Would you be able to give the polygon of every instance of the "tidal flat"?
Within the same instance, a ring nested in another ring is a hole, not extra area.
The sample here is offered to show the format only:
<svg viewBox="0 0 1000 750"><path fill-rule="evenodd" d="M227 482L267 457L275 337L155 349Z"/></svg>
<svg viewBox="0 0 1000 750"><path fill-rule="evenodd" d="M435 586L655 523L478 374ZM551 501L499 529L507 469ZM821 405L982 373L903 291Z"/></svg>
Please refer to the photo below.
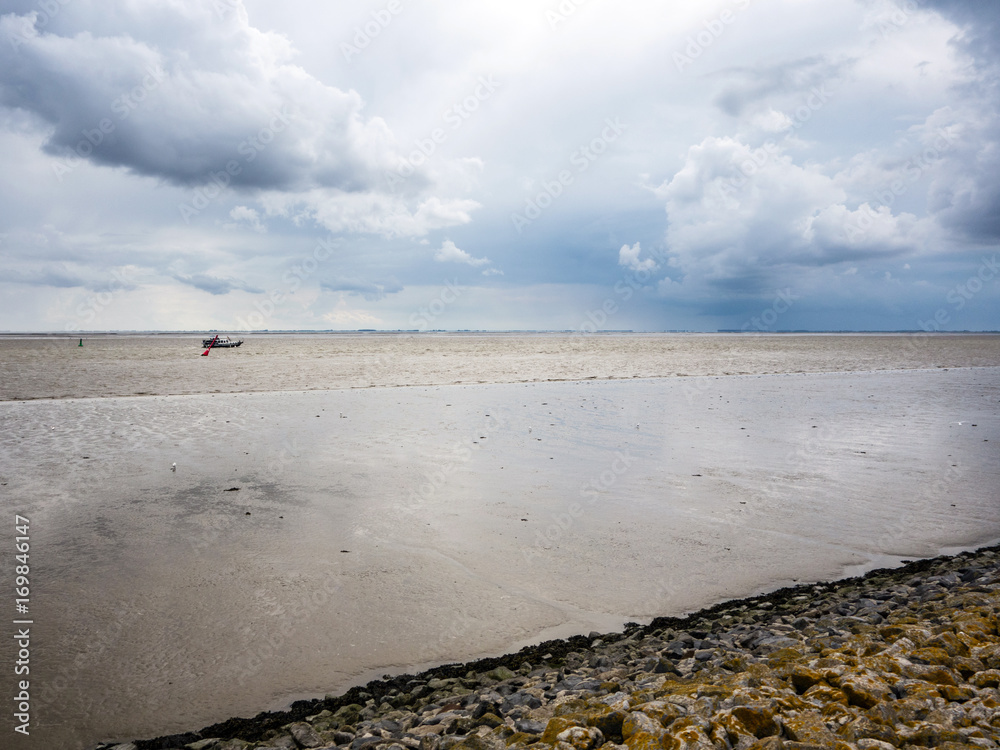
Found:
<svg viewBox="0 0 1000 750"><path fill-rule="evenodd" d="M67 340L0 340L6 400L0 404L0 481L6 508L32 519L35 733L21 747L89 748L99 741L176 733L349 688L377 677L514 651L528 644L594 631L602 633L803 582L837 579L912 559L969 549L1000 540L1000 337L882 337L606 336L362 337L255 337L242 347L201 358L196 337L114 337L67 352Z"/></svg>

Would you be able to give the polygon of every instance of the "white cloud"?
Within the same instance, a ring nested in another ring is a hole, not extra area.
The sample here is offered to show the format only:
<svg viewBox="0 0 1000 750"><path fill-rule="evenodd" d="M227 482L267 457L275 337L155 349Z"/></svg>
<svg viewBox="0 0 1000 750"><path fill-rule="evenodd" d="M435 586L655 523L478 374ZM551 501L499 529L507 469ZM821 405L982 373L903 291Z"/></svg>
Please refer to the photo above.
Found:
<svg viewBox="0 0 1000 750"><path fill-rule="evenodd" d="M888 206L872 206L865 202L853 209L847 205L848 194L835 170L816 163L799 165L781 146L773 142L756 149L731 137L709 137L689 149L683 167L656 192L665 199L668 216L667 245L674 264L685 274L685 283L751 290L765 288L789 268L831 265L854 259L903 254L920 250L934 233L929 223L903 211L895 215Z"/></svg>
<svg viewBox="0 0 1000 750"><path fill-rule="evenodd" d="M231 223L224 224L224 228L231 229L248 228L257 233L264 233L268 230L261 221L259 213L255 209L240 205L235 207L230 211L229 215L234 221Z"/></svg>
<svg viewBox="0 0 1000 750"><path fill-rule="evenodd" d="M621 247L619 251L619 265L636 272L657 270L658 265L651 257L640 262L639 257L641 250L639 241L630 247L626 244Z"/></svg>
<svg viewBox="0 0 1000 750"><path fill-rule="evenodd" d="M475 258L468 253L458 248L455 243L449 240L445 240L441 248L435 252L434 259L439 262L453 262L464 263L474 267L488 265L492 262L487 258Z"/></svg>

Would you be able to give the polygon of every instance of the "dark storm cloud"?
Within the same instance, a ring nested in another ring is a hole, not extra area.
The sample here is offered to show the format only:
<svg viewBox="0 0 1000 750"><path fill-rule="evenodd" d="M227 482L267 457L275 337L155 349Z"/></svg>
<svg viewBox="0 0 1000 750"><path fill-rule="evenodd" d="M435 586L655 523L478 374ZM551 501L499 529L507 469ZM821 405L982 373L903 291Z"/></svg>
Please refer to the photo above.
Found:
<svg viewBox="0 0 1000 750"><path fill-rule="evenodd" d="M977 242L994 243L1000 240L1000 4L994 0L925 0L922 6L936 11L957 25L962 30L951 42L972 61L972 79L959 85L966 90L967 111L963 113L962 141L930 189L928 206L942 225Z"/></svg>
<svg viewBox="0 0 1000 750"><path fill-rule="evenodd" d="M726 82L714 103L731 116L738 117L749 107L758 102L772 97L808 91L812 88L822 86L839 75L849 63L832 61L822 56L812 56L763 67L743 68L732 68L720 72L718 76Z"/></svg>
<svg viewBox="0 0 1000 750"><path fill-rule="evenodd" d="M962 35L954 41L982 63L996 63L1000 57L1000 4L993 0L922 0L920 7L935 10L962 28Z"/></svg>
<svg viewBox="0 0 1000 750"><path fill-rule="evenodd" d="M133 290L137 286L127 275L119 271L108 274L101 273L92 268L74 269L44 268L35 270L7 269L0 269L0 277L4 282L34 286L45 286L57 288L83 288L93 291L109 291L117 289Z"/></svg>
<svg viewBox="0 0 1000 750"><path fill-rule="evenodd" d="M0 104L33 113L49 132L45 151L61 158L67 170L83 159L184 185L204 184L220 173L234 187L284 189L333 188L348 192L368 190L380 181L384 170L394 166L389 132L380 119L363 120L361 96L325 85L291 63L293 52L285 37L253 29L236 11L220 16L210 3L195 2L134 4L114 1L99 3L75 0L50 18L19 4L0 21Z"/></svg>
<svg viewBox="0 0 1000 750"><path fill-rule="evenodd" d="M366 301L375 302L384 299L387 295L401 292L404 288L402 284L394 278L385 279L375 282L366 281L359 278L338 278L333 280L321 282L321 288L328 291L349 293L362 296Z"/></svg>
<svg viewBox="0 0 1000 750"><path fill-rule="evenodd" d="M245 291L254 294L262 294L265 290L250 285L242 281L233 279L225 279L205 274L194 274L190 275L172 274L173 278L182 283L196 288L214 295L224 295L236 290Z"/></svg>

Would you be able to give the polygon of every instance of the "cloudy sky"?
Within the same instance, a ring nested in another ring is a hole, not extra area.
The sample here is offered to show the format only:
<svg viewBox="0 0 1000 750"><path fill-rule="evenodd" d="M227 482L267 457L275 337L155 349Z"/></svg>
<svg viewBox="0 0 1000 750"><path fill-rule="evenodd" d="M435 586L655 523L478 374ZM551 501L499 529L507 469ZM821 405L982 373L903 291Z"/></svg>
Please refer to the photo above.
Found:
<svg viewBox="0 0 1000 750"><path fill-rule="evenodd" d="M1000 329L1000 4L992 0L476 0L283 0L0 0L0 330L499 329L647 330L914 329Z"/></svg>

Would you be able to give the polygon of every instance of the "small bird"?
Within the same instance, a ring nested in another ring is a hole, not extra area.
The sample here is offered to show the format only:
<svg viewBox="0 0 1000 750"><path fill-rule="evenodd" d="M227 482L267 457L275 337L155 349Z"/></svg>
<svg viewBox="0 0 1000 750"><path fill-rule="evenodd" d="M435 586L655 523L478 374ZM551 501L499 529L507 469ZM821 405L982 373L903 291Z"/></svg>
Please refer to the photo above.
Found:
<svg viewBox="0 0 1000 750"><path fill-rule="evenodd" d="M176 472L176 462L174 462L173 464L172 462L171 470L172 472Z"/></svg>
<svg viewBox="0 0 1000 750"><path fill-rule="evenodd" d="M529 426L528 430L529 434L532 432L532 427Z"/></svg>
<svg viewBox="0 0 1000 750"><path fill-rule="evenodd" d="M638 430L640 429L640 425L638 424L636 424L636 429Z"/></svg>

